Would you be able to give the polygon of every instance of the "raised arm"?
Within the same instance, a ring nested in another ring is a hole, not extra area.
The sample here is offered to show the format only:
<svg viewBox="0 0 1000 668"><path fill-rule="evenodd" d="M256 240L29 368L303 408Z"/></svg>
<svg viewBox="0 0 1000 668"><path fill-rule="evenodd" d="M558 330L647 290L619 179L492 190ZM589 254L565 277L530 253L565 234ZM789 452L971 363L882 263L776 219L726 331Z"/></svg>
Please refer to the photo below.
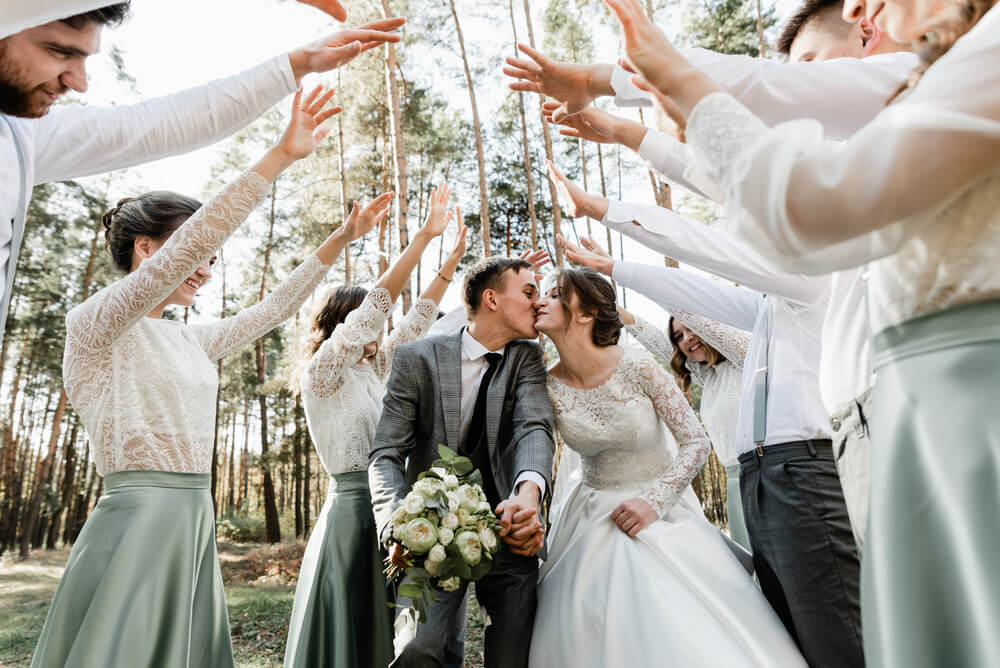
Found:
<svg viewBox="0 0 1000 668"><path fill-rule="evenodd" d="M622 530L630 536L634 536L657 517L662 518L672 509L681 495L697 475L707 458L710 450L710 443L693 410L674 380L649 354L639 352L636 377L639 387L652 403L658 415L670 430L678 444L678 451L669 468L637 499L624 502L613 511L611 517Z"/></svg>
<svg viewBox="0 0 1000 668"><path fill-rule="evenodd" d="M337 112L339 108L323 110L332 93L321 95L319 87L303 102L300 93L296 94L290 123L278 144L269 150L250 170L231 183L179 227L156 252L141 262L134 271L94 295L67 315L67 345L80 345L92 351L109 346L124 332L158 305L164 302L171 292L214 254L226 239L247 217L264 196L277 176L295 161L311 153L326 134L318 125Z"/></svg>
<svg viewBox="0 0 1000 668"><path fill-rule="evenodd" d="M758 291L779 296L802 305L811 304L825 295L828 288L828 279L808 276L782 271L744 242L725 232L685 218L668 209L654 205L641 205L621 202L585 192L550 164L550 177L555 180L562 201L567 202L570 215L585 215L601 219L604 225L634 238L650 248L677 260Z"/></svg>

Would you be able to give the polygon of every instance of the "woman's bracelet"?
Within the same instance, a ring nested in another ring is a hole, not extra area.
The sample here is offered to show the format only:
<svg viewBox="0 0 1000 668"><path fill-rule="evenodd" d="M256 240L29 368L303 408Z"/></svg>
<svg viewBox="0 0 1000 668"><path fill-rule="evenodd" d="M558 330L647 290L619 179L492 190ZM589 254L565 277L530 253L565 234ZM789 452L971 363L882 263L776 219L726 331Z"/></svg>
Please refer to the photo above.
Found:
<svg viewBox="0 0 1000 668"><path fill-rule="evenodd" d="M444 282L450 283L452 280L452 278L445 278L443 274L439 271L437 273L437 277L441 278Z"/></svg>

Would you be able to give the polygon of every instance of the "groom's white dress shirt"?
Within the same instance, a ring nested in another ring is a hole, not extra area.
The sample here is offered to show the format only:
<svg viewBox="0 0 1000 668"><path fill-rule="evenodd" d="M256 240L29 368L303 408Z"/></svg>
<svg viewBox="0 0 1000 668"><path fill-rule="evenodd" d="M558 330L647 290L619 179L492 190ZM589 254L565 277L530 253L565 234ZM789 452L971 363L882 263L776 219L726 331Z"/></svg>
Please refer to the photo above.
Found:
<svg viewBox="0 0 1000 668"><path fill-rule="evenodd" d="M21 145L25 170L21 172L15 146L7 124L0 118L0 305L8 305L11 287L6 284L7 264L12 261L11 237L21 231L24 221L16 219L19 187L29 190L35 185L81 177L123 168L207 146L243 128L298 87L287 55L281 55L240 74L177 93L133 104L106 108L71 104L55 106L46 116L37 119L6 117L11 123ZM0 337L4 325L0 319Z"/></svg>
<svg viewBox="0 0 1000 668"><path fill-rule="evenodd" d="M461 397L460 408L461 412L460 431L460 442L464 443L467 436L479 389L482 379L489 365L484 355L491 352L504 356L504 347L496 351L490 351L471 335L467 328L462 331ZM546 484L544 478L534 471L524 471L519 473L512 488L511 496L515 495L521 483L527 481L535 482L540 491L540 498L544 498L546 490Z"/></svg>

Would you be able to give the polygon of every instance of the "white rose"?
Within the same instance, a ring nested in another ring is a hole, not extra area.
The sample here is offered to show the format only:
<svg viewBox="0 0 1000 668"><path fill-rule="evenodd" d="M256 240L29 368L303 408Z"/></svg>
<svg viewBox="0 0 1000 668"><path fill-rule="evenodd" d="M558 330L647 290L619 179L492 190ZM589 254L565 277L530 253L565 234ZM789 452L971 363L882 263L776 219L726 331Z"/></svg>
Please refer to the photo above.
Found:
<svg viewBox="0 0 1000 668"><path fill-rule="evenodd" d="M448 500L449 511L454 512L458 510L460 506L460 500L457 494L453 491L449 491L446 495Z"/></svg>
<svg viewBox="0 0 1000 668"><path fill-rule="evenodd" d="M398 541L402 541L405 530L405 523L404 523L394 525L392 533L393 538Z"/></svg>
<svg viewBox="0 0 1000 668"><path fill-rule="evenodd" d="M446 478L448 474L446 469L442 467L431 467L431 471L435 473L442 478Z"/></svg>
<svg viewBox="0 0 1000 668"><path fill-rule="evenodd" d="M405 498L403 504L405 510L408 514L415 515L423 511L424 507L424 502L423 497L416 493L410 492Z"/></svg>
<svg viewBox="0 0 1000 668"><path fill-rule="evenodd" d="M458 479L456 475L452 474L447 474L443 476L445 486L450 489L456 489L458 486Z"/></svg>
<svg viewBox="0 0 1000 668"><path fill-rule="evenodd" d="M475 512L480 502L484 500L478 487L469 484L460 486L457 491L461 506L470 512Z"/></svg>
<svg viewBox="0 0 1000 668"><path fill-rule="evenodd" d="M441 563L446 557L446 552L443 544L439 543L432 547L428 554L428 560L431 562Z"/></svg>
<svg viewBox="0 0 1000 668"><path fill-rule="evenodd" d="M498 539L495 532L489 527L480 528L479 535L480 542L485 549L492 553L495 552L498 546Z"/></svg>
<svg viewBox="0 0 1000 668"><path fill-rule="evenodd" d="M479 503L477 510L480 512L484 512L491 513L492 509L488 501L484 501Z"/></svg>
<svg viewBox="0 0 1000 668"><path fill-rule="evenodd" d="M426 498L428 498L439 491L444 491L445 487L444 483L436 478L428 477L416 481L413 486L413 490Z"/></svg>
<svg viewBox="0 0 1000 668"><path fill-rule="evenodd" d="M452 512L444 516L441 521L441 525L442 527L454 530L459 526L459 520L457 515Z"/></svg>
<svg viewBox="0 0 1000 668"><path fill-rule="evenodd" d="M394 510L392 517L393 521L397 524L405 522L406 518L406 509L401 505Z"/></svg>
<svg viewBox="0 0 1000 668"><path fill-rule="evenodd" d="M435 526L427 520L423 518L417 518L407 523L403 530L402 542L409 549L418 554L423 554L433 546L437 541L437 532Z"/></svg>
<svg viewBox="0 0 1000 668"><path fill-rule="evenodd" d="M440 563L427 559L424 563L424 568L430 576L434 576L437 574Z"/></svg>
<svg viewBox="0 0 1000 668"><path fill-rule="evenodd" d="M447 545L451 543L454 537L454 533L452 529L445 527L441 527L438 532L438 539L441 545Z"/></svg>
<svg viewBox="0 0 1000 668"><path fill-rule="evenodd" d="M440 581L439 586L443 591L448 592L456 591L459 587L461 583L459 578L456 575L451 577Z"/></svg>
<svg viewBox="0 0 1000 668"><path fill-rule="evenodd" d="M478 564L482 557L482 546L478 534L472 531L465 531L457 536L455 540L460 554L465 562L470 566Z"/></svg>

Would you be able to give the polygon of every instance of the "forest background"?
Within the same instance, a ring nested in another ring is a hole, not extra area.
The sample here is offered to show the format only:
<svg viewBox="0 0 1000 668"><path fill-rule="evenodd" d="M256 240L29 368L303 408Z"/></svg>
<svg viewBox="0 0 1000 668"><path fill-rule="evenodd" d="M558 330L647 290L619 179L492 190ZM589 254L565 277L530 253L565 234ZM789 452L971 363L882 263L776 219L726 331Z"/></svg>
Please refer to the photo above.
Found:
<svg viewBox="0 0 1000 668"><path fill-rule="evenodd" d="M510 92L501 73L502 57L515 54L515 41L533 44L554 58L582 62L615 62L622 42L616 23L600 0L502 0L486 3L463 0L349 0L350 25L385 15L406 15L402 44L366 54L340 71L303 82L332 84L344 112L330 121L331 135L317 153L282 176L267 200L224 248L213 279L191 309L168 311L168 316L188 322L229 316L257 301L341 223L350 201L366 202L387 189L398 192L393 212L381 228L349 248L322 286L296 317L247 348L220 361L212 484L220 539L233 544L305 540L325 499L327 479L310 441L300 400L286 389L313 309L328 288L348 281L369 286L399 253L425 216L430 187L447 178L470 229L466 266L485 253L516 254L532 246L549 250L561 262L553 237L558 229L570 239L590 232L616 256L647 263L664 263L663 257L586 219L571 220L561 215L545 172L546 157L587 188L617 198L664 205L711 225L719 224L717 208L659 182L630 151L566 138L541 121L539 96ZM213 147L136 168L35 188L0 356L0 554L2 571L11 557L71 546L103 488L91 460L89 440L63 389L61 372L66 311L118 277L103 247L102 214L120 198L163 188L207 199L280 135L288 109L284 102L247 129ZM105 31L102 53L90 62L91 90L68 101L96 105L126 104L225 77L339 28L331 20L300 4L277 0L134 0L134 17L119 30ZM647 9L678 45L770 58L778 19L794 7L794 0L644 0ZM710 520L725 529L725 476L713 455L694 485ZM432 277L452 242L451 230L425 256L395 314L397 318ZM639 295L619 289L620 299L639 315L662 327L668 314ZM652 111L616 110L606 100L601 106L654 126ZM441 304L445 312L460 305L459 291L453 286Z"/></svg>

